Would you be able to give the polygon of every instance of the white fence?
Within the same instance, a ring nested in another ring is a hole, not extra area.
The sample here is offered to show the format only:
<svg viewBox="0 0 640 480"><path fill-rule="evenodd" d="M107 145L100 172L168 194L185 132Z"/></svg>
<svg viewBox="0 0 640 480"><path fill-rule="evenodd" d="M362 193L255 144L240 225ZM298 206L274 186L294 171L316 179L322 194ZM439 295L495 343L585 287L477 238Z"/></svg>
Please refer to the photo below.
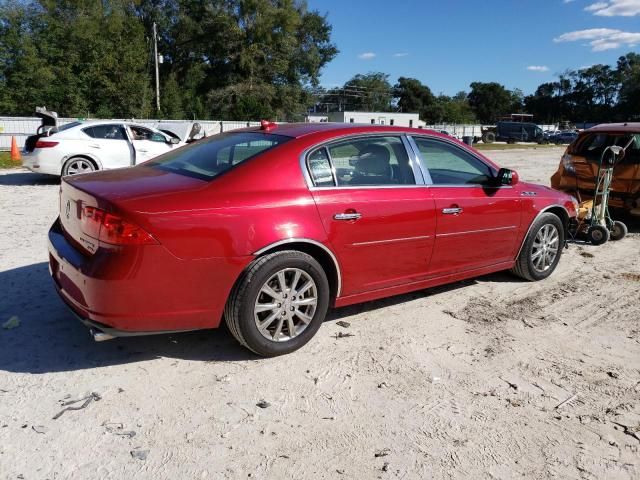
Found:
<svg viewBox="0 0 640 480"><path fill-rule="evenodd" d="M438 124L436 125L427 125L423 128L439 131L444 130L457 137L469 136L474 137L482 137L482 130L483 125L475 124ZM549 130L553 131L557 130L557 125L539 125L543 131Z"/></svg>
<svg viewBox="0 0 640 480"><path fill-rule="evenodd" d="M0 117L0 150L9 150L11 143L11 138L15 137L19 148L22 148L27 137L34 134L41 123L40 119L36 117ZM194 120L200 123L206 135L208 136L235 129L259 125L259 122L247 121L232 121ZM437 130L445 130L457 137L469 136L476 137L481 137L482 124L438 124L436 125L427 125L423 128ZM144 125L152 126L160 121L153 119L141 119L134 122ZM58 118L59 126L78 120L74 118ZM556 131L557 125L539 125L544 130ZM192 121L176 121L166 120L167 121L188 123ZM125 121L122 119L108 119L115 121Z"/></svg>
<svg viewBox="0 0 640 480"><path fill-rule="evenodd" d="M19 148L22 149L27 137L34 134L41 123L40 119L36 117L0 117L0 150L9 150L11 145L11 138L15 137ZM205 134L208 136L231 130L253 126L259 126L260 122L242 121L216 121L210 120L204 121L196 120L203 128ZM146 119L136 120L134 122L143 125L152 126L162 120ZM74 118L58 118L58 124L62 125L78 120ZM115 121L126 121L122 119L108 119ZM173 122L180 122L191 123L191 121L170 121Z"/></svg>

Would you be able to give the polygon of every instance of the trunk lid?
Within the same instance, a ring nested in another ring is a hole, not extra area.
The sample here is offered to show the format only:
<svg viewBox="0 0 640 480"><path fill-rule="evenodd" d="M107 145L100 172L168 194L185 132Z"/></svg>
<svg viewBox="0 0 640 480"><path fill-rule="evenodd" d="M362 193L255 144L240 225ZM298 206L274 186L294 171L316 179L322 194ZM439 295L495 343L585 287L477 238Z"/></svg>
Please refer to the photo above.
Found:
<svg viewBox="0 0 640 480"><path fill-rule="evenodd" d="M149 216L158 213L180 210L189 210L193 208L193 200L208 186L208 182L142 165L135 167L103 171L82 175L62 177L60 195L60 221L66 238L87 255L94 254L99 245L99 241L85 234L82 229L82 208L87 207L96 207L110 213L118 214L128 219L152 234Z"/></svg>

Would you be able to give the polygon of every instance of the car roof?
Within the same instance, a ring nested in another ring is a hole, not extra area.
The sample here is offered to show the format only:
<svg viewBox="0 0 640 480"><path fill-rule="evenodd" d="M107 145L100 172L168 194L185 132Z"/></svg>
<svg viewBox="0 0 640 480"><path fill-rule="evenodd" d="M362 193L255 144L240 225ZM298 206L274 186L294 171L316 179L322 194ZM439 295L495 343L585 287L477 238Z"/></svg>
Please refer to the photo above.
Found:
<svg viewBox="0 0 640 480"><path fill-rule="evenodd" d="M274 134L298 138L310 135L326 133L335 136L345 135L351 133L371 132L390 133L412 133L416 134L425 133L433 134L439 136L444 136L440 133L432 130L406 127L385 125L377 125L357 123L308 122L304 123L296 123L276 124L269 127L268 132ZM232 132L251 131L263 131L262 127L251 127L235 130Z"/></svg>
<svg viewBox="0 0 640 480"><path fill-rule="evenodd" d="M617 123L599 124L584 131L586 132L602 131L607 132L635 132L640 133L640 122L627 122L623 123Z"/></svg>

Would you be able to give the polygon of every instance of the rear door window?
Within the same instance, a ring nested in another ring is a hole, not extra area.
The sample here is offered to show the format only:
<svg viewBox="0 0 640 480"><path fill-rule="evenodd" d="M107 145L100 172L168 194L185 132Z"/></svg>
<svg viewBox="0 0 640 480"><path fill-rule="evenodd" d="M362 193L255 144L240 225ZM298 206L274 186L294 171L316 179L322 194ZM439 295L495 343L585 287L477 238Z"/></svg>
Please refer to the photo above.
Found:
<svg viewBox="0 0 640 480"><path fill-rule="evenodd" d="M352 139L330 145L327 147L332 165L335 170L337 186L415 185L416 181L407 152L400 137L391 137L364 137Z"/></svg>
<svg viewBox="0 0 640 480"><path fill-rule="evenodd" d="M205 140L201 140L167 153L147 163L156 168L205 180L210 180L239 164L244 162L256 156L289 141L292 137L254 132L242 132L234 133L230 132L213 136Z"/></svg>
<svg viewBox="0 0 640 480"><path fill-rule="evenodd" d="M81 130L92 138L101 139L122 140L126 140L126 134L123 127L120 125L95 125L97 126L88 127Z"/></svg>

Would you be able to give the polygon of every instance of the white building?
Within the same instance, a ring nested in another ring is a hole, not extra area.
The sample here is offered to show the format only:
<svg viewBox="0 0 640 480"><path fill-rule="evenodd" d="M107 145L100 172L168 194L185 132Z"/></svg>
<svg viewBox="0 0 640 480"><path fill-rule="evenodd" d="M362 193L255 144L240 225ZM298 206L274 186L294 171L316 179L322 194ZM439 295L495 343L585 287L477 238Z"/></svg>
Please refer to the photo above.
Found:
<svg viewBox="0 0 640 480"><path fill-rule="evenodd" d="M328 113L328 119L330 122L349 123L371 124L409 127L420 128L424 127L424 122L420 121L418 113L382 112L343 111L345 112L336 112Z"/></svg>

